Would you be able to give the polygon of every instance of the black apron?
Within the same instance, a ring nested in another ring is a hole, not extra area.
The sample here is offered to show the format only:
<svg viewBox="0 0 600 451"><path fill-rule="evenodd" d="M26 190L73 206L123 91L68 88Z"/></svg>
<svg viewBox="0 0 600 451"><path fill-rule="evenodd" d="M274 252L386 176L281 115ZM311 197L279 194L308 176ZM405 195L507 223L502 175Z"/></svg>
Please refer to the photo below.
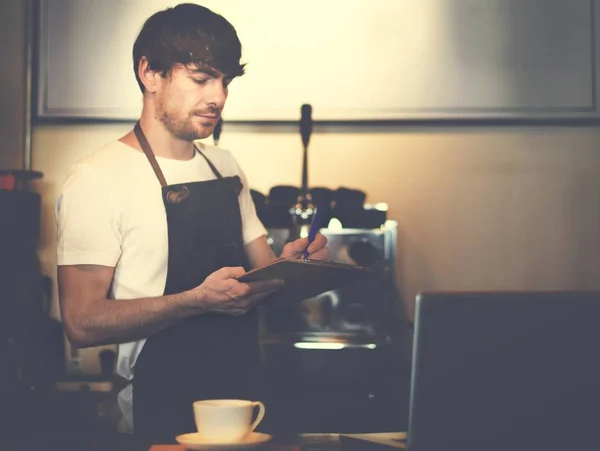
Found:
<svg viewBox="0 0 600 451"><path fill-rule="evenodd" d="M175 435L196 431L192 405L195 400L231 398L257 400L260 396L260 357L257 313L254 307L244 316L234 316L208 313L187 319L148 337L135 365L133 384L133 413L135 434L141 439L153 443L173 443ZM162 186L162 195L167 217L168 233L168 264L165 295L183 292L201 284L208 275L225 266L243 266L248 271L249 267L242 236L242 221L238 198L242 185L239 177L223 177L205 155L196 148L209 165L216 178L208 181L171 185L167 184L138 122L134 131Z"/></svg>

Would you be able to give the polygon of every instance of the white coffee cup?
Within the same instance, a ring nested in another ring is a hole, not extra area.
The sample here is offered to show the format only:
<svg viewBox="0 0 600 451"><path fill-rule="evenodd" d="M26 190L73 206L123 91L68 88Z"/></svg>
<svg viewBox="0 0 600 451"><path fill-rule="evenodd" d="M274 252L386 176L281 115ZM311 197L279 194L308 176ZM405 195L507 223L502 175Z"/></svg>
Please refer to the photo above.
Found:
<svg viewBox="0 0 600 451"><path fill-rule="evenodd" d="M265 408L262 402L256 401L229 399L219 399L215 400L204 400L193 402L194 415L198 433L203 442L208 443L235 443L243 440L246 435L253 431L263 419L265 412ZM252 423L252 418L255 406L259 408L256 418Z"/></svg>

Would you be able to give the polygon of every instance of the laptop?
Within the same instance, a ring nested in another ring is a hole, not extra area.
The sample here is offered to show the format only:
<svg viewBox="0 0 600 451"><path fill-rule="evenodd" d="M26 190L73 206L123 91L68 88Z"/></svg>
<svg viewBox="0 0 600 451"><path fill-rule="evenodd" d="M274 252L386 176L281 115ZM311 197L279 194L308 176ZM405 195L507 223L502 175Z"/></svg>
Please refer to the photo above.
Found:
<svg viewBox="0 0 600 451"><path fill-rule="evenodd" d="M407 449L411 451L472 451L523 450L531 451L600 449L600 292L440 292L419 294L416 299L415 330Z"/></svg>

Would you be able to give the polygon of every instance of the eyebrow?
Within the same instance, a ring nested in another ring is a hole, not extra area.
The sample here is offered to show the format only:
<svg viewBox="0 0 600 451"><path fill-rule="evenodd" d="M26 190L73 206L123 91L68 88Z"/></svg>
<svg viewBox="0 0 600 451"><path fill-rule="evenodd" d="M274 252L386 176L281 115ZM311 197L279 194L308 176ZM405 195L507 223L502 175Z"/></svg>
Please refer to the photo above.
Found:
<svg viewBox="0 0 600 451"><path fill-rule="evenodd" d="M217 78L221 75L220 74L219 72L211 68L206 66L204 66L196 67L198 66L194 67L188 68L189 72L193 74L200 74L200 73L208 75L212 77ZM226 74L223 78L227 78Z"/></svg>

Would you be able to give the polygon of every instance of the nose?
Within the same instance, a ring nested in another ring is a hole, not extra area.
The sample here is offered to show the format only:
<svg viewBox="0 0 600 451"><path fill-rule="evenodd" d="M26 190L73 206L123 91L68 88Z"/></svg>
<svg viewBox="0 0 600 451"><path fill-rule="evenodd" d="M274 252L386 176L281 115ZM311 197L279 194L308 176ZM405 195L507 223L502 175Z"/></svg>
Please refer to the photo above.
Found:
<svg viewBox="0 0 600 451"><path fill-rule="evenodd" d="M228 94L227 88L223 84L222 80L216 78L210 85L210 90L207 101L214 104L220 108L222 108L224 104Z"/></svg>

